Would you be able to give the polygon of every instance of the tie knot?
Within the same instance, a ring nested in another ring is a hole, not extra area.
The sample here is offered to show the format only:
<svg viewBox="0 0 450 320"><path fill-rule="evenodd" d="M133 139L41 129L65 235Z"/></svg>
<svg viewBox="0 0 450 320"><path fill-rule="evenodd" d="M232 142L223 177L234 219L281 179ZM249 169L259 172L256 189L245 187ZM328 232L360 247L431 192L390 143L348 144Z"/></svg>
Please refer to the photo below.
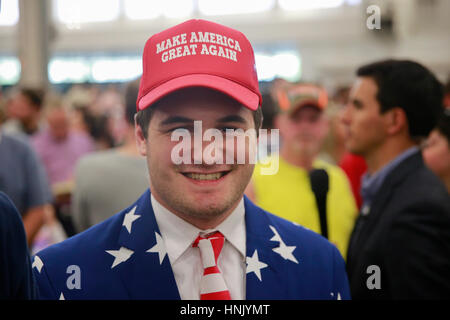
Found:
<svg viewBox="0 0 450 320"><path fill-rule="evenodd" d="M192 246L195 247L199 247L202 260L204 268L212 267L217 265L217 261L224 244L225 239L222 233L217 231L206 236L199 235L194 242Z"/></svg>
<svg viewBox="0 0 450 320"><path fill-rule="evenodd" d="M231 298L225 282L218 266L217 265L217 261L224 244L225 238L221 233L217 231L206 236L199 235L191 246L200 248L200 253L203 266L203 276L201 280L200 293L200 300L230 300Z"/></svg>

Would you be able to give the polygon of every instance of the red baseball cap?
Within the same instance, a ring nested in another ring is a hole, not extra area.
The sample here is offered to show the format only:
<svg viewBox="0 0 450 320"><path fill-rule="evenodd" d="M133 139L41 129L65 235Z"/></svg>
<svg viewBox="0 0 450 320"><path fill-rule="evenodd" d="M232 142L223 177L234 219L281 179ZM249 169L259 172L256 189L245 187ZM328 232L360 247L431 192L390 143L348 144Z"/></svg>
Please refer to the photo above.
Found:
<svg viewBox="0 0 450 320"><path fill-rule="evenodd" d="M259 89L253 50L249 41L241 32L213 22L202 20L192 19L154 35L148 39L145 45L143 55L143 69L137 101L137 111L145 109L158 100L170 93L183 88L198 86L211 88L227 94L251 110L255 110L261 105L262 99Z"/></svg>

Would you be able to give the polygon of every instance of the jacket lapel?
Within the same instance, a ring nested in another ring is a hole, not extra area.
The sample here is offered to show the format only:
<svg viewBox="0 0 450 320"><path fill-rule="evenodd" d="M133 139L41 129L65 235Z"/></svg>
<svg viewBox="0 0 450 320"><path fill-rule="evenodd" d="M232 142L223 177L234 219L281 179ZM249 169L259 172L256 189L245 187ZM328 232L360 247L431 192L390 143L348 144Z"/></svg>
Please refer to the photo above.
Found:
<svg viewBox="0 0 450 320"><path fill-rule="evenodd" d="M136 203L129 207L124 216L124 224L120 232L118 244L120 249L121 246L133 251L128 261L116 266L130 299L165 299L172 300L180 298L170 262L165 250L164 246L151 204L150 197L150 192L148 189ZM126 218L126 214L130 214L130 210L134 210L131 217Z"/></svg>
<svg viewBox="0 0 450 320"><path fill-rule="evenodd" d="M266 213L257 207L244 195L246 232L246 260L247 264L246 285L246 298L249 300L260 300L277 298L282 299L286 296L285 275L285 264L279 262L283 259L280 259L274 254L273 249L279 246L278 242L272 241L274 234L270 227L270 221Z"/></svg>

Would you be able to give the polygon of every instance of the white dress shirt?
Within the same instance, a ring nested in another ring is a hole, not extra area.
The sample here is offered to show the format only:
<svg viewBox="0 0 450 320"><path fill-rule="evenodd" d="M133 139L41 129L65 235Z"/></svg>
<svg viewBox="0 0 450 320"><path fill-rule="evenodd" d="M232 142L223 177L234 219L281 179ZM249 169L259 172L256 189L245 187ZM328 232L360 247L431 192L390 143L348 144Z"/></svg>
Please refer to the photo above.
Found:
<svg viewBox="0 0 450 320"><path fill-rule="evenodd" d="M200 283L203 273L203 268L199 247L192 247L192 244L199 234L207 234L213 231L220 231L225 237L225 242L218 260L218 267L223 276L231 297L234 300L241 300L245 299L245 288L246 266L245 260L246 244L245 209L243 200L242 198L235 210L218 226L211 230L201 230L175 215L164 207L151 195L151 201L155 216L172 268L180 296L182 300L199 300L200 296Z"/></svg>

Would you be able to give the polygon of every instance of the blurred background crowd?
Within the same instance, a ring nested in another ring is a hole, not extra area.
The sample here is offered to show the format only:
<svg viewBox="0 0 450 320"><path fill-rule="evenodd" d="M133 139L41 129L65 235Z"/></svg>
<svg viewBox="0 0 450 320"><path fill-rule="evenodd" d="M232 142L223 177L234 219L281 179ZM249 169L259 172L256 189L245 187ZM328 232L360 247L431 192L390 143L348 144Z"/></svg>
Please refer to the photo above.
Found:
<svg viewBox="0 0 450 320"><path fill-rule="evenodd" d="M293 189L277 180L265 181L255 176L247 192L248 196L270 211L286 211L286 218L320 231L319 220L310 221L298 212L319 211L307 174L314 168L325 168L330 178L328 208L332 225L329 231L329 239L336 244L345 258L348 239L362 202L360 193L361 179L366 170L364 159L348 152L345 147L346 135L342 119L357 68L361 65L378 59L400 57L418 61L431 69L445 86L444 105L450 109L450 41L448 37L450 2L445 0L375 1L354 0L276 1L209 1L194 0L137 1L127 0L53 1L2 0L0 15L0 189L12 199L22 216L30 249L33 253L86 229L128 206L148 187L146 159L137 154L134 137L134 117L141 65L141 51L147 38L154 33L191 17L205 18L234 27L247 35L255 49L257 68L263 100L264 129L281 129L281 146L289 144L293 138L289 125L279 115L286 101L280 93L288 84L305 84L317 98L315 111L298 115L299 130L310 138L305 145L305 163L300 163L308 182ZM450 136L448 111L423 145L427 162L450 190ZM377 4L381 10L380 29L370 30L365 23L370 16L365 9L371 4ZM266 194L280 192L288 200L270 201ZM295 199L305 207L299 208Z"/></svg>

